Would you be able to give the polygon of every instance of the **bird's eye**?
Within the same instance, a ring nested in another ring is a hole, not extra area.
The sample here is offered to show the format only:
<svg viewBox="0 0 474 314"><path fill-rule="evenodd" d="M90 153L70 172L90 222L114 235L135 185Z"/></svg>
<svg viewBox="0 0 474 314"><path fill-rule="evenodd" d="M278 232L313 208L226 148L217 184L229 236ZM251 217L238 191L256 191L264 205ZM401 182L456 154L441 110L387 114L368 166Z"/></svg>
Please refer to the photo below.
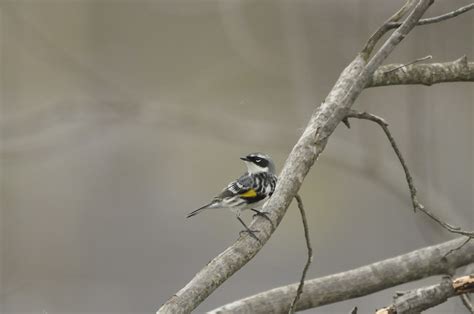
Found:
<svg viewBox="0 0 474 314"><path fill-rule="evenodd" d="M260 163L262 160L259 158L255 159L256 164L257 163Z"/></svg>

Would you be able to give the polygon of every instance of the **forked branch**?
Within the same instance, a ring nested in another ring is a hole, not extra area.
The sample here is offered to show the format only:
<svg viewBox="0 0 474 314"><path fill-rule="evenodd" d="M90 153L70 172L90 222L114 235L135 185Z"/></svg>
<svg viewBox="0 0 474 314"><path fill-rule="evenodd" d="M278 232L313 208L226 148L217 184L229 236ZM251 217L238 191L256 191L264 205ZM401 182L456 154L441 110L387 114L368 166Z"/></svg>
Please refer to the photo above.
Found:
<svg viewBox="0 0 474 314"><path fill-rule="evenodd" d="M373 51L377 43L387 32L396 27L391 27L390 25L397 22L406 15L415 4L417 0L407 0L403 6L377 29L371 36L362 50L361 54L362 54L364 58L368 59ZM402 24L400 23L399 27Z"/></svg>
<svg viewBox="0 0 474 314"><path fill-rule="evenodd" d="M374 49L378 41L389 31L396 28L400 27L402 23L398 21L408 12L413 5L415 1L413 0L407 0L403 7L385 22L369 39L361 52L368 58ZM418 26L436 23L447 20L453 18L470 10L474 8L474 3L471 3L454 11L438 16L419 20L416 25Z"/></svg>
<svg viewBox="0 0 474 314"><path fill-rule="evenodd" d="M472 9L474 9L474 3L465 6L451 12L438 16L419 20L416 26L431 24L436 23L450 19L455 17L468 11ZM390 22L388 24L390 28L396 28L398 27L402 24L398 22Z"/></svg>

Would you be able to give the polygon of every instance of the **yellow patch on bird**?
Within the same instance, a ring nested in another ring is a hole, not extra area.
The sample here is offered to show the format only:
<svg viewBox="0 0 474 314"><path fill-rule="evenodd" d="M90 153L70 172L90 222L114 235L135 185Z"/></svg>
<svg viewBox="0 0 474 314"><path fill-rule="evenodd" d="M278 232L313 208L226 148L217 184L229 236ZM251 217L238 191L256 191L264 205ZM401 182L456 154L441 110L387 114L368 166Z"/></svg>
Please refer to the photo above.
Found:
<svg viewBox="0 0 474 314"><path fill-rule="evenodd" d="M250 189L244 193L239 195L241 197L245 198L249 198L256 197L257 196L257 192L253 189Z"/></svg>

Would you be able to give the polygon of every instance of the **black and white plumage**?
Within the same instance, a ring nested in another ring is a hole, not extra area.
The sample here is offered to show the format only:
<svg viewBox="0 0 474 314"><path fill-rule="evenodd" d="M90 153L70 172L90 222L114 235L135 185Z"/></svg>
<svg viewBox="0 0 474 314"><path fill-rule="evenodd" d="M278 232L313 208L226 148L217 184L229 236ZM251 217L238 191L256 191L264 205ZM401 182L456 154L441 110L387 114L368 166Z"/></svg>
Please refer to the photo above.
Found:
<svg viewBox="0 0 474 314"><path fill-rule="evenodd" d="M245 227L247 232L254 236L252 232L239 217L242 210L250 209L261 215L265 214L255 209L262 206L271 196L274 192L277 180L275 173L275 166L270 156L262 153L253 153L241 158L246 163L247 169L246 173L236 180L228 184L228 186L208 204L188 214L187 218L191 217L207 209L227 208L231 210L236 214L237 218Z"/></svg>

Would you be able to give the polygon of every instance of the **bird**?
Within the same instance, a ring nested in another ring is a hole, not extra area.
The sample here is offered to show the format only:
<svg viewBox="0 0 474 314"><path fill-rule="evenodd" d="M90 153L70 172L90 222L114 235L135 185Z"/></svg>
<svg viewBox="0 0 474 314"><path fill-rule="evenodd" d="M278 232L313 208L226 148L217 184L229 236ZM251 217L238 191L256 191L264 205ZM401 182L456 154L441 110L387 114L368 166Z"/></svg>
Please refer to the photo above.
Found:
<svg viewBox="0 0 474 314"><path fill-rule="evenodd" d="M239 158L244 161L247 167L247 172L237 179L231 182L216 196L207 204L189 213L186 217L190 218L208 209L217 209L226 208L231 210L236 216L240 223L244 226L245 230L241 231L247 233L259 242L259 240L254 233L258 230L251 230L240 217L242 211L249 209L256 213L255 215L262 216L272 222L264 211L256 209L262 206L273 195L277 181L277 177L275 173L275 166L271 157L267 154L256 152Z"/></svg>

